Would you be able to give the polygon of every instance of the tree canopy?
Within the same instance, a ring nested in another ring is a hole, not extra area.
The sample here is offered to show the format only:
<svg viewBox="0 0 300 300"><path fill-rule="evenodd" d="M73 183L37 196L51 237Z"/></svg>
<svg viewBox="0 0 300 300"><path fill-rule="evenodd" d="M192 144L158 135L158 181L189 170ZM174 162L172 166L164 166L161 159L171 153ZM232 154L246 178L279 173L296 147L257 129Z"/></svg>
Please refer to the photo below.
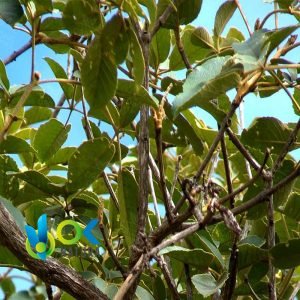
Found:
<svg viewBox="0 0 300 300"><path fill-rule="evenodd" d="M215 14L213 28L205 28L198 19L203 0L0 0L0 18L10 26L28 36L28 42L0 61L0 265L3 271L0 277L0 287L5 299L158 299L293 299L299 295L300 255L300 170L298 153L290 152L300 148L299 138L300 120L284 122L264 112L264 117L257 117L248 127L244 127L244 102L251 93L271 104L276 92L282 91L296 115L300 116L300 63L294 59L300 45L296 38L299 31L300 1L286 0L269 1L269 14L250 25L241 0L224 0ZM6 68L30 51L30 60L22 67L30 73L28 81L18 86ZM18 291L13 273L14 268L32 274L30 290ZM37 59L41 47L46 47L49 55L43 59L53 74L53 78L45 78L39 73ZM232 21L233 14L240 14L247 33L243 33ZM70 145L70 134L77 135L80 126L86 135L75 145ZM284 14L292 16L290 24L280 28L278 21ZM203 117L204 110L215 122L215 127L208 126ZM51 90L59 89L60 97L55 97Z"/></svg>

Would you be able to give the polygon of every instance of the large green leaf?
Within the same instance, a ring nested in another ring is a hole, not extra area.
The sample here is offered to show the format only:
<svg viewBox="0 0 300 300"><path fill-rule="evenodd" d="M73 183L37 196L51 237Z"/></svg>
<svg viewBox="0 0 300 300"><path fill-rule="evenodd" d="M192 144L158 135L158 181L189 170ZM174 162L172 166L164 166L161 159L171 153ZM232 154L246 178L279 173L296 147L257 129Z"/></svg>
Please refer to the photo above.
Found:
<svg viewBox="0 0 300 300"><path fill-rule="evenodd" d="M99 8L96 2L92 0L69 0L67 3L63 12L63 17L62 19L64 24L69 31L74 34L83 35L88 35L92 33L100 24L100 13Z"/></svg>
<svg viewBox="0 0 300 300"><path fill-rule="evenodd" d="M136 180L132 173L128 169L124 169L118 173L118 196L120 207L120 221L121 229L124 235L127 246L129 249L134 242L136 234L137 226L138 202L138 185Z"/></svg>
<svg viewBox="0 0 300 300"><path fill-rule="evenodd" d="M71 125L64 126L62 123L55 119L51 119L46 123L40 126L33 140L33 148L37 151L37 155L41 162L44 162L51 158L59 149L63 145L67 138L69 132L71 128Z"/></svg>
<svg viewBox="0 0 300 300"><path fill-rule="evenodd" d="M207 297L217 292L225 283L228 277L228 273L223 273L217 281L215 278L210 274L212 273L206 273L204 274L199 274L195 275L191 278L194 285L199 293L205 297Z"/></svg>
<svg viewBox="0 0 300 300"><path fill-rule="evenodd" d="M87 141L81 144L78 149L74 152L69 161L67 190L70 192L73 192L79 189L85 188L92 184L94 180L98 177L110 161L114 155L115 149L114 145L110 143L108 139L104 138L96 138L96 139Z"/></svg>
<svg viewBox="0 0 300 300"><path fill-rule="evenodd" d="M214 50L214 42L208 31L203 27L197 27L192 33L191 37L191 41L194 45L199 46L202 48L205 48Z"/></svg>
<svg viewBox="0 0 300 300"><path fill-rule="evenodd" d="M214 26L214 32L215 36L219 37L222 33L226 25L231 18L237 8L236 1L232 0L228 0L230 1L226 1L221 5L216 14Z"/></svg>
<svg viewBox="0 0 300 300"><path fill-rule="evenodd" d="M183 86L183 93L177 95L173 103L173 109L175 116L181 111L182 111L193 106L197 106L201 107L206 104L210 100L212 100L227 91L237 86L240 80L240 74L239 76L240 69L230 63L230 58L226 57L218 57L209 60L202 65L196 68L187 78Z"/></svg>
<svg viewBox="0 0 300 300"><path fill-rule="evenodd" d="M242 63L246 72L254 70L260 68L265 64L269 48L270 43L265 44L268 39L266 34L266 30L260 30L254 32L252 36L246 41L241 43L233 43L232 47L233 47L236 53L236 60L241 63Z"/></svg>
<svg viewBox="0 0 300 300"><path fill-rule="evenodd" d="M242 133L241 137L241 141L246 145L252 147L255 143L255 147L259 148L263 152L268 148L272 150L272 152L279 154L282 150L288 139L291 131L286 125L279 120L275 118L271 117L264 117L260 118L256 118L247 130L246 128ZM295 149L299 147L300 143L296 142L291 149Z"/></svg>
<svg viewBox="0 0 300 300"><path fill-rule="evenodd" d="M202 4L202 0L186 0L182 1L182 0L175 1L163 0L159 0L157 7L157 19L161 16L169 5L174 5L174 12L172 12L163 25L163 27L171 29L175 29L179 25L186 25L193 21L198 15L201 9Z"/></svg>
<svg viewBox="0 0 300 300"><path fill-rule="evenodd" d="M104 107L114 95L117 87L117 68L115 60L114 46L124 23L120 15L115 15L106 25L100 34L96 34L96 36L88 50L87 54L82 64L81 71L82 84L84 88L85 96L90 106L91 112L96 108L104 108Z"/></svg>
<svg viewBox="0 0 300 300"><path fill-rule="evenodd" d="M56 78L68 79L68 77L65 71L61 65L54 60L48 57L46 57L45 60L48 64L53 72ZM65 83L60 83L60 85L62 89L64 92L66 98L68 99L72 99L73 97L73 88L71 84Z"/></svg>
<svg viewBox="0 0 300 300"><path fill-rule="evenodd" d="M208 269L211 265L214 259L214 257L211 253L207 252L202 249L192 249L192 250L179 246L168 246L159 252L159 255L167 255L171 258L173 258L186 264L190 264L197 267L199 271L204 271Z"/></svg>
<svg viewBox="0 0 300 300"><path fill-rule="evenodd" d="M300 265L300 239L294 239L290 240L286 243L282 243L278 244L274 247L271 249L270 253L272 257L272 261L274 266L281 269L285 269L294 268Z"/></svg>
<svg viewBox="0 0 300 300"><path fill-rule="evenodd" d="M1 0L0 5L0 19L1 17L4 21L12 26L23 16L23 10L18 0Z"/></svg>

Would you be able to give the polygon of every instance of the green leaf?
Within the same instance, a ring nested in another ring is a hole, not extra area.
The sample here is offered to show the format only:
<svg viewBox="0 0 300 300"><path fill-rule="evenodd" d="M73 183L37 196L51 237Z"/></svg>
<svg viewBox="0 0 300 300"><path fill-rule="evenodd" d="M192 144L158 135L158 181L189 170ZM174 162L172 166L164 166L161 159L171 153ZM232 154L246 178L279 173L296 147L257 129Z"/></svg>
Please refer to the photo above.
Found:
<svg viewBox="0 0 300 300"><path fill-rule="evenodd" d="M296 106L294 102L293 105L294 112L296 115L300 115L300 111L298 107L300 107L300 89L296 88L294 90L294 97L296 101L296 102L298 105Z"/></svg>
<svg viewBox="0 0 300 300"><path fill-rule="evenodd" d="M0 86L1 86L7 91L8 91L10 86L6 71L6 69L4 64L1 59L0 62Z"/></svg>
<svg viewBox="0 0 300 300"><path fill-rule="evenodd" d="M66 165L68 162L68 161L72 155L76 150L76 147L66 147L60 149L47 161L47 165L50 166L59 165L57 164L62 164Z"/></svg>
<svg viewBox="0 0 300 300"><path fill-rule="evenodd" d="M197 267L198 271L204 271L208 269L211 265L214 259L214 257L212 254L205 251L201 249L193 249L191 250L183 247L177 246L168 246L159 252L159 255L167 255L171 258L175 259L182 262L186 264L190 264Z"/></svg>
<svg viewBox="0 0 300 300"><path fill-rule="evenodd" d="M250 126L249 128L243 131L241 136L241 140L245 145L250 146L254 146L258 148L263 152L268 148L272 150L273 153L279 154L282 150L288 139L291 131L287 126L277 119L272 117L264 117L260 118L256 118ZM299 147L300 145L297 141L290 150L292 150Z"/></svg>
<svg viewBox="0 0 300 300"><path fill-rule="evenodd" d="M239 245L238 249L239 249L238 269L243 269L254 264L264 260L267 260L267 255L268 255L267 251L256 246L252 244L248 244L244 243L246 244Z"/></svg>
<svg viewBox="0 0 300 300"><path fill-rule="evenodd" d="M63 190L61 186L55 185L48 177L37 171L32 170L20 173L10 172L10 176L11 175L22 180L46 194L51 195L59 195L63 193Z"/></svg>
<svg viewBox="0 0 300 300"><path fill-rule="evenodd" d="M0 18L4 20L7 23L12 26L16 23L17 23L19 19L23 16L23 10L18 0L2 0L0 3Z"/></svg>
<svg viewBox="0 0 300 300"><path fill-rule="evenodd" d="M140 286L138 286L136 290L136 294L135 292L136 297L140 300L155 300L153 296L144 288L143 288Z"/></svg>
<svg viewBox="0 0 300 300"><path fill-rule="evenodd" d="M144 76L145 64L144 58L141 46L135 33L132 29L129 31L130 45L129 52L130 58L129 56L129 61L132 66L132 70L131 72L133 76L136 83L140 85L142 85L144 80Z"/></svg>
<svg viewBox="0 0 300 300"><path fill-rule="evenodd" d="M200 156L203 152L204 149L202 140L197 136L191 123L186 117L181 114L178 114L173 121L173 122L178 128L179 133L181 133L185 135L188 139L194 150L196 154ZM167 102L164 107L167 116L169 120L173 120L172 106Z"/></svg>
<svg viewBox="0 0 300 300"><path fill-rule="evenodd" d="M60 148L66 140L69 132L71 128L71 125L64 126L62 123L55 119L51 119L46 123L40 126L33 140L33 148L37 151L37 155L40 161L44 162L51 158Z"/></svg>
<svg viewBox="0 0 300 300"><path fill-rule="evenodd" d="M129 252L131 246L134 242L136 234L137 226L138 197L138 185L135 178L131 172L126 169L124 169L118 173L118 197L120 208L120 224Z"/></svg>
<svg viewBox="0 0 300 300"><path fill-rule="evenodd" d="M27 142L20 138L13 136L7 136L5 140L3 140L0 144L0 153L3 154L9 153L10 154L20 153L27 152L34 152L34 150Z"/></svg>
<svg viewBox="0 0 300 300"><path fill-rule="evenodd" d="M202 48L205 48L215 50L214 46L214 42L208 31L203 27L197 27L192 33L191 37L191 41L193 44Z"/></svg>
<svg viewBox="0 0 300 300"><path fill-rule="evenodd" d="M11 202L4 198L0 197L0 202L9 212L19 227L22 232L25 232L25 225L26 223L24 218L20 210L15 207ZM2 251L1 252L2 254Z"/></svg>
<svg viewBox="0 0 300 300"><path fill-rule="evenodd" d="M26 111L24 117L27 126L44 121L48 120L51 118L52 114L52 110L48 108L44 107L33 107L27 110Z"/></svg>
<svg viewBox="0 0 300 300"><path fill-rule="evenodd" d="M8 297L14 293L16 289L12 279L9 277L5 277L1 280L0 285L0 287L2 290L6 298L7 297Z"/></svg>
<svg viewBox="0 0 300 300"><path fill-rule="evenodd" d="M24 106L31 106L48 107L53 108L55 107L55 103L50 95L46 93L39 87L35 87L26 100L24 104ZM22 87L23 88L18 89L13 93L11 95L11 99L9 105L9 107L15 107L15 106L18 102L22 96L26 88Z"/></svg>
<svg viewBox="0 0 300 300"><path fill-rule="evenodd" d="M12 171L17 172L19 171L16 163L11 157L4 155L0 155L0 195L8 199L11 199L15 197L18 192L19 184L17 179L7 175L7 172Z"/></svg>
<svg viewBox="0 0 300 300"><path fill-rule="evenodd" d="M270 43L265 44L268 39L266 34L266 30L260 30L254 32L252 36L246 41L241 43L233 43L232 47L233 47L236 53L236 61L242 63L244 67L245 73L256 69L261 68L261 66L265 64L269 48Z"/></svg>
<svg viewBox="0 0 300 300"><path fill-rule="evenodd" d="M68 79L68 77L64 69L54 60L48 57L45 58L45 60L48 64L53 72L56 78ZM72 99L73 97L73 88L71 84L65 83L60 83L60 85L67 99Z"/></svg>
<svg viewBox="0 0 300 300"><path fill-rule="evenodd" d="M96 108L104 108L114 95L117 87L117 67L115 61L114 46L118 38L120 30L122 29L123 21L120 15L115 15L106 25L101 34L97 34L96 37L89 48L86 56L82 64L81 71L81 76L86 98L90 106L91 112Z"/></svg>
<svg viewBox="0 0 300 300"><path fill-rule="evenodd" d="M83 35L89 35L100 26L101 21L99 8L96 2L92 0L69 0L64 8L62 20L64 24L69 31L74 34Z"/></svg>
<svg viewBox="0 0 300 300"><path fill-rule="evenodd" d="M300 255L299 257L300 249L300 239L294 239L290 240L286 243L280 243L278 244L270 250L270 253L272 257L272 262L275 267L281 269L285 269L294 268L300 265Z"/></svg>
<svg viewBox="0 0 300 300"><path fill-rule="evenodd" d="M87 141L81 144L78 149L74 152L69 161L67 190L70 192L73 192L79 189L85 188L92 184L94 180L98 177L113 157L115 150L114 145L111 144L108 139L104 138L96 138L96 139Z"/></svg>
<svg viewBox="0 0 300 300"><path fill-rule="evenodd" d="M54 31L61 30L65 29L65 27L63 23L61 18L49 17L43 20L40 26L40 31L43 32Z"/></svg>
<svg viewBox="0 0 300 300"><path fill-rule="evenodd" d="M228 277L228 273L223 273L217 281L215 279L210 273L206 273L204 274L198 274L191 277L192 281L198 292L205 297L207 297L217 292L225 283Z"/></svg>
<svg viewBox="0 0 300 300"><path fill-rule="evenodd" d="M180 3L178 4L173 3L173 1L165 0L159 0L158 4L157 5L157 19L161 16L169 5L173 5L174 7L174 13L173 11L162 26L166 28L173 29L174 29L179 25L186 25L193 21L195 19L196 19L201 9L202 4L202 0L192 0L178 1Z"/></svg>
<svg viewBox="0 0 300 300"><path fill-rule="evenodd" d="M269 44L268 49L268 53L270 53L277 47L287 38L296 30L298 29L300 25L299 24L297 25L280 28L276 30L272 31L266 33L267 38L265 42L265 46Z"/></svg>
<svg viewBox="0 0 300 300"><path fill-rule="evenodd" d="M300 220L300 194L298 193L292 193L289 197L285 207L284 210L284 214L289 217L295 219L298 223Z"/></svg>
<svg viewBox="0 0 300 300"><path fill-rule="evenodd" d="M218 37L221 35L224 30L225 27L233 15L237 7L236 2L233 0L227 0L229 1L225 1L219 8L216 14L214 26L214 35Z"/></svg>
<svg viewBox="0 0 300 300"><path fill-rule="evenodd" d="M166 60L170 51L170 47L171 45L170 41L171 37L170 30L164 29L160 29L153 38L150 45L150 64L154 69L158 69L159 65Z"/></svg>
<svg viewBox="0 0 300 300"><path fill-rule="evenodd" d="M183 93L177 95L173 103L173 111L175 116L181 111L182 111L193 106L197 106L201 107L211 100L217 97L227 91L237 86L240 80L239 69L233 65L230 65L230 58L226 57L218 57L209 60L189 74L183 86Z"/></svg>
<svg viewBox="0 0 300 300"><path fill-rule="evenodd" d="M196 28L190 25L186 25L181 34L181 40L186 54L189 60L190 64L192 64L197 60L201 60L205 58L210 51L211 50L206 48L208 47L203 47L198 45L195 45L192 41L193 33L195 29ZM170 59L169 66L172 71L180 70L186 67L182 59L182 57L179 51L178 52L178 47L174 47L169 58Z"/></svg>

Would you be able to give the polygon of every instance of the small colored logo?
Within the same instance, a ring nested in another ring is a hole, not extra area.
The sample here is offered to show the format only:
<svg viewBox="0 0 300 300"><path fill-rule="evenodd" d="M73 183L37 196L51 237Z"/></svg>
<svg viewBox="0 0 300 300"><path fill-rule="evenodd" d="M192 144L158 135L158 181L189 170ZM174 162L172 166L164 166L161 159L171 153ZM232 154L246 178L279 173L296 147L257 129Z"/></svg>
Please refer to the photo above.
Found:
<svg viewBox="0 0 300 300"><path fill-rule="evenodd" d="M44 214L39 217L36 231L32 226L26 225L25 228L27 234L26 245L26 249L29 254L34 258L45 260L49 256L54 252L55 248L55 240L53 236L47 229L47 216L48 215ZM96 219L92 219L86 226L83 230L78 223L73 220L65 220L58 224L56 232L58 240L64 245L73 245L77 243L83 235L90 243L98 246L99 242L92 233L92 231L99 221ZM63 235L63 228L67 226L72 226L76 235L71 239L66 239Z"/></svg>
<svg viewBox="0 0 300 300"><path fill-rule="evenodd" d="M51 233L47 232L47 216L48 215L44 214L39 217L36 231L32 226L26 225L25 228L27 234L26 245L26 249L29 254L34 258L45 260L49 256L54 252L55 248L55 242L54 238ZM31 249L34 248L35 252ZM49 246L47 245L49 241Z"/></svg>

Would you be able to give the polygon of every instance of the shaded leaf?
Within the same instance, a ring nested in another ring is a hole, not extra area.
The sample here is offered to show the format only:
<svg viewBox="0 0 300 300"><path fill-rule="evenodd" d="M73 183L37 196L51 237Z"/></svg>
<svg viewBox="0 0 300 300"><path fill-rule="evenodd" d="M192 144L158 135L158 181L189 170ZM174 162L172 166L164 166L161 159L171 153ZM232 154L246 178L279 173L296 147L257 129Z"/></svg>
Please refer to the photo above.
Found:
<svg viewBox="0 0 300 300"><path fill-rule="evenodd" d="M229 1L225 1L219 8L216 14L214 26L214 35L218 37L219 36L221 35L226 25L231 18L235 11L237 7L236 2L233 0L227 0Z"/></svg>
<svg viewBox="0 0 300 300"><path fill-rule="evenodd" d="M300 249L300 239L294 239L290 240L286 243L280 243L278 244L270 250L270 253L272 257L272 261L273 265L277 268L284 269L294 268L300 265L300 255L299 257Z"/></svg>
<svg viewBox="0 0 300 300"><path fill-rule="evenodd" d="M86 98L90 106L91 113L97 107L102 109L108 102L114 96L117 84L117 67L115 61L114 46L123 25L122 19L120 15L115 15L106 25L101 33L96 35L96 36L88 50L87 54L81 66L81 76Z"/></svg>
<svg viewBox="0 0 300 300"><path fill-rule="evenodd" d="M241 140L245 145L250 146L254 144L258 148L263 152L268 148L273 152L279 154L282 150L287 141L291 131L288 127L279 120L275 118L271 117L264 117L260 118L256 118L252 123L249 128L244 130L241 136ZM296 142L291 149L299 148L300 144Z"/></svg>
<svg viewBox="0 0 300 300"><path fill-rule="evenodd" d="M17 23L19 19L23 16L23 10L18 0L2 0L0 3L0 18L1 18L7 23L12 26L16 23Z"/></svg>
<svg viewBox="0 0 300 300"><path fill-rule="evenodd" d="M88 35L92 33L100 24L100 14L98 6L96 2L92 0L69 0L64 8L62 20L64 24L69 31L74 34L83 35Z"/></svg>
<svg viewBox="0 0 300 300"><path fill-rule="evenodd" d="M174 12L172 12L163 25L163 27L171 29L173 29L177 27L177 25L186 25L193 21L198 15L201 9L202 4L202 0L187 0L183 1L179 1L179 4L177 4L173 3L174 8ZM170 1L166 0L159 0L158 4L157 5L157 19L161 16L169 5L172 5Z"/></svg>
<svg viewBox="0 0 300 300"><path fill-rule="evenodd" d="M69 132L71 128L71 125L67 125L66 127L61 123L55 119L51 119L46 123L40 126L36 133L32 143L34 148L37 152L37 155L41 162L44 162L51 158L59 149L63 145L67 138Z"/></svg>
<svg viewBox="0 0 300 300"><path fill-rule="evenodd" d="M5 140L3 140L0 144L0 152L1 154L10 153L10 154L17 153L30 152L34 152L34 150L27 142L20 138L13 136L7 136Z"/></svg>
<svg viewBox="0 0 300 300"><path fill-rule="evenodd" d="M129 249L134 242L136 234L137 226L138 204L138 185L136 180L132 173L128 169L124 169L118 173L118 196L120 207L120 224L128 249Z"/></svg>
<svg viewBox="0 0 300 300"><path fill-rule="evenodd" d="M96 139L87 141L81 144L77 150L73 153L69 161L67 189L70 193L79 189L88 187L99 175L104 168L105 168L112 158L115 152L114 147L107 138L96 138Z"/></svg>

